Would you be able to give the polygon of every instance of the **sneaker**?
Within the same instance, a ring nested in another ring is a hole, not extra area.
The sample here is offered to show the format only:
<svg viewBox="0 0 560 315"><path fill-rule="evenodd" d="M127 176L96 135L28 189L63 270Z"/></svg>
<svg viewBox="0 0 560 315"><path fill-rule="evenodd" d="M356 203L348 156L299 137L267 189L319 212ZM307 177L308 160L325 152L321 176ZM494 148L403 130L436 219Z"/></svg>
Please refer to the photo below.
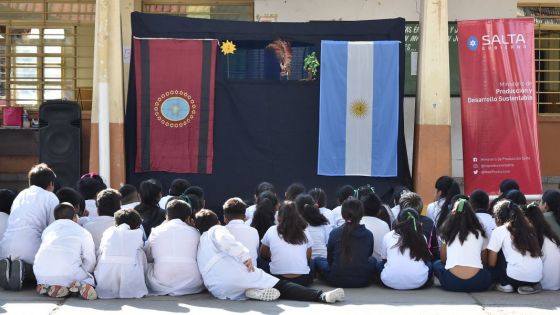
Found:
<svg viewBox="0 0 560 315"><path fill-rule="evenodd" d="M247 298L264 301L271 301L276 300L280 297L280 293L277 289L273 288L267 288L263 289L249 289L245 291L245 294Z"/></svg>
<svg viewBox="0 0 560 315"><path fill-rule="evenodd" d="M322 301L326 302L327 303L334 303L338 301L343 301L345 297L345 293L343 289L342 288L338 288L324 293L321 296Z"/></svg>
<svg viewBox="0 0 560 315"><path fill-rule="evenodd" d="M504 285L497 283L495 289L498 291L506 293L512 293L514 291L512 286L508 284Z"/></svg>
<svg viewBox="0 0 560 315"><path fill-rule="evenodd" d="M542 291L542 287L540 283L532 286L522 286L518 287L517 291L519 294L526 295L538 293Z"/></svg>
<svg viewBox="0 0 560 315"><path fill-rule="evenodd" d="M89 284L80 282L81 281L74 281L70 287L68 288L70 293L77 294L81 297L86 300L92 300L97 299L97 294L95 288Z"/></svg>
<svg viewBox="0 0 560 315"><path fill-rule="evenodd" d="M9 290L9 286L10 266L10 260L7 258L2 258L4 259L0 259L0 287L1 287L6 290Z"/></svg>
<svg viewBox="0 0 560 315"><path fill-rule="evenodd" d="M10 290L16 291L20 291L22 288L24 276L24 263L21 259L16 259L11 261L10 267L10 271L9 280L8 282Z"/></svg>
<svg viewBox="0 0 560 315"><path fill-rule="evenodd" d="M36 287L36 292L41 295L46 295L49 289L49 287L48 285L38 284Z"/></svg>
<svg viewBox="0 0 560 315"><path fill-rule="evenodd" d="M62 286L58 285L52 285L54 286L50 286L48 290L47 295L54 298L61 298L65 297L69 295L69 291L67 287Z"/></svg>

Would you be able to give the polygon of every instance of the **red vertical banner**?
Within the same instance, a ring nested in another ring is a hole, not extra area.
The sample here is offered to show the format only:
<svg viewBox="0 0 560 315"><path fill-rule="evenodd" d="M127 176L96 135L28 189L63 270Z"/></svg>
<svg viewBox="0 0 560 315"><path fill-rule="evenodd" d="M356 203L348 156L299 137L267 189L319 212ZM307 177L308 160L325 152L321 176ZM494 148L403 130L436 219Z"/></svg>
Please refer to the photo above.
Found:
<svg viewBox="0 0 560 315"><path fill-rule="evenodd" d="M476 189L482 189L491 194L499 194L499 183L505 179L515 179L525 194L542 194L542 188L538 146L534 46L534 23L532 18L467 21L458 21L458 28L461 103L465 193L469 193Z"/></svg>

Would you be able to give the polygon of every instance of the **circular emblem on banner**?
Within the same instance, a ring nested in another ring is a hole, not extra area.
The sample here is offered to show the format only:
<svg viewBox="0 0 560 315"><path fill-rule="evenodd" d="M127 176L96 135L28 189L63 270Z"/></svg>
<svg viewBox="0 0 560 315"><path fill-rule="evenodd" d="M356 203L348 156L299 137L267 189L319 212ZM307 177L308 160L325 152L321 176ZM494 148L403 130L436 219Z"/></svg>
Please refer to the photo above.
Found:
<svg viewBox="0 0 560 315"><path fill-rule="evenodd" d="M192 96L185 91L172 90L164 92L157 99L154 105L154 113L157 120L164 126L172 128L177 128L184 127L193 120L196 113L197 106Z"/></svg>
<svg viewBox="0 0 560 315"><path fill-rule="evenodd" d="M475 36L471 36L467 41L468 49L472 51L476 50L478 48L479 44L478 40Z"/></svg>
<svg viewBox="0 0 560 315"><path fill-rule="evenodd" d="M352 102L350 106L350 110L353 116L357 118L361 118L365 117L368 113L369 111L369 107L368 103L364 100L360 99L357 99Z"/></svg>

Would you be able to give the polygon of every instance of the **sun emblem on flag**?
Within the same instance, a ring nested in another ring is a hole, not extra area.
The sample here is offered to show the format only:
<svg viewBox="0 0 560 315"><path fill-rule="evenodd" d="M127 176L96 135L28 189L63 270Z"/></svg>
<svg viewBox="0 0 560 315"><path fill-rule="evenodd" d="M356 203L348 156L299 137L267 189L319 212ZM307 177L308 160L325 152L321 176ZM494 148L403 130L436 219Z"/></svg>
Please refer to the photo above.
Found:
<svg viewBox="0 0 560 315"><path fill-rule="evenodd" d="M154 114L156 119L164 126L172 128L177 128L184 127L193 120L197 111L197 105L194 99L187 91L177 90L171 90L163 93L158 97L154 104Z"/></svg>
<svg viewBox="0 0 560 315"><path fill-rule="evenodd" d="M223 54L226 55L230 54L234 54L234 53L236 49L236 45L232 42L228 40L226 40L226 41L222 43L221 47L220 47Z"/></svg>
<svg viewBox="0 0 560 315"><path fill-rule="evenodd" d="M369 106L367 102L361 99L357 99L359 100L355 100L351 103L350 110L353 116L357 118L361 118L365 117L368 113L369 110Z"/></svg>

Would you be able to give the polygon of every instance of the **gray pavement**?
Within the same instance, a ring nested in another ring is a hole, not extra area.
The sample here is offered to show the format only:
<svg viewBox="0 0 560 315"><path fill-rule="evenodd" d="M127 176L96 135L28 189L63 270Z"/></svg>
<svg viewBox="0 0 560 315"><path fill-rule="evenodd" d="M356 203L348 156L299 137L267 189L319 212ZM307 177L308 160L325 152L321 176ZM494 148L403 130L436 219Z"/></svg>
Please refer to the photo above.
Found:
<svg viewBox="0 0 560 315"><path fill-rule="evenodd" d="M55 299L38 295L32 289L16 292L0 291L0 313L19 314L83 315L96 313L111 314L115 313L126 314L157 314L180 313L216 315L227 314L306 314L321 315L326 313L335 314L369 314L373 315L384 314L443 314L447 315L464 314L560 314L560 291L539 293L535 295L523 296L516 294L509 294L492 291L472 294L446 292L436 287L417 291L397 291L372 286L361 289L346 289L346 301L335 305L281 300L273 302L245 301L223 301L215 299L207 293L178 297L150 297L138 299L105 300L85 301L75 297L63 299ZM325 290L330 288L320 285L314 286Z"/></svg>

